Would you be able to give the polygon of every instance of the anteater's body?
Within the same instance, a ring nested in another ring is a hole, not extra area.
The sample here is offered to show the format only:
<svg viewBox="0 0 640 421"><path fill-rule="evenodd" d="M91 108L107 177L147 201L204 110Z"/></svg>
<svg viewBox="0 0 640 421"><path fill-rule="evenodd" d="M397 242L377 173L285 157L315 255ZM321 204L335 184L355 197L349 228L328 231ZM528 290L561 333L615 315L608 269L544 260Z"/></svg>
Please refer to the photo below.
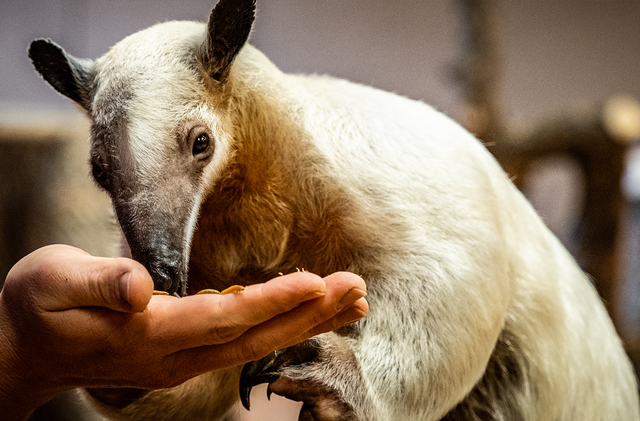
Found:
<svg viewBox="0 0 640 421"><path fill-rule="evenodd" d="M76 60L48 41L35 41L30 52L37 68L49 82L84 108L92 121L92 161L95 177L112 198L115 210L134 257L146 265L158 288L181 293L265 280L301 268L323 275L344 269L361 275L368 284L369 316L351 328L318 337L305 345L306 354L290 349L286 360L301 363L282 367L283 377L294 380L273 390L312 403L302 411L319 419L388 420L639 420L635 377L610 320L592 285L479 141L448 118L422 103L334 78L285 75L246 42L253 18L253 2L224 0L214 9L209 25L172 21L129 36L96 62ZM150 392L111 414L138 419L196 420L220 417L237 398L239 368L204 375L173 389ZM306 393L299 387L313 385Z"/></svg>

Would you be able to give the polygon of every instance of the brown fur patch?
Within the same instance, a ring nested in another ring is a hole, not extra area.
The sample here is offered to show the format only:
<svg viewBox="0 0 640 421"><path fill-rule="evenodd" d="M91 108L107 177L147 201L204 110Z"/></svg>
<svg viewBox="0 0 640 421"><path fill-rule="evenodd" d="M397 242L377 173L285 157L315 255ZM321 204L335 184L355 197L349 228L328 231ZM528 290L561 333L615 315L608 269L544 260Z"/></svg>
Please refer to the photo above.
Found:
<svg viewBox="0 0 640 421"><path fill-rule="evenodd" d="M300 267L323 276L339 270L346 270L354 257L354 241L350 238L346 210L353 207L346 195L337 187L315 177L327 171L317 169L323 162L298 162L295 158L285 157L267 140L258 142L256 137L269 135L253 132L249 141L239 142L233 159L203 204L191 250L189 280L190 291L208 288L222 289L233 284L245 285L266 281L283 273L290 273Z"/></svg>
<svg viewBox="0 0 640 421"><path fill-rule="evenodd" d="M343 192L335 191L336 197L329 198L325 197L312 212L301 213L295 222L294 230L290 238L287 251L287 257L290 261L289 265L297 265L322 276L326 276L333 272L347 270L355 258L356 245L349 229L349 204Z"/></svg>

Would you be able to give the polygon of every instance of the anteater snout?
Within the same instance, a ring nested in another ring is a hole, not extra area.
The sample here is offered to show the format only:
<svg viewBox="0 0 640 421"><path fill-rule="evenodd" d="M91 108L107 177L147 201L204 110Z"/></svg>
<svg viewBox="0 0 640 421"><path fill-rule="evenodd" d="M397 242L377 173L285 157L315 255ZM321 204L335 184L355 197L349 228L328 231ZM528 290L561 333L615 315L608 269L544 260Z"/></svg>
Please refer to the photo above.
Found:
<svg viewBox="0 0 640 421"><path fill-rule="evenodd" d="M141 253L132 250L133 258L143 264L153 279L154 285L154 289L160 291L165 291L171 294L177 293L182 296L186 294L186 267L185 262L181 254L178 250L173 250L163 247L157 249L147 250Z"/></svg>
<svg viewBox="0 0 640 421"><path fill-rule="evenodd" d="M154 289L161 291L166 291L170 294L177 292L181 295L184 295L183 287L186 283L186 275L183 267L184 265L181 259L164 259L150 263L148 269L154 282Z"/></svg>

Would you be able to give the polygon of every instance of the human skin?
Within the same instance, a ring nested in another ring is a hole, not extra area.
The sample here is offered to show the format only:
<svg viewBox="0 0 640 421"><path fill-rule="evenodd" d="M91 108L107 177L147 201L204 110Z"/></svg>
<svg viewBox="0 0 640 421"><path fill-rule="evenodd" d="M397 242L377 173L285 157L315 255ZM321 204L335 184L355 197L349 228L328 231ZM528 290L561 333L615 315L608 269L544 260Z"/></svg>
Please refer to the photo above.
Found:
<svg viewBox="0 0 640 421"><path fill-rule="evenodd" d="M118 387L161 388L172 387L204 372L239 365L261 358L274 350L293 345L315 335L333 330L361 319L368 312L365 281L353 274L342 271L323 278L306 272L298 272L279 277L266 283L248 286L240 293L222 295L206 294L178 298L171 296L152 296L153 281L143 266L132 259L95 257L71 246L55 245L42 248L28 255L15 265L8 274L0 298L0 406L5 420L25 419L31 411L62 391L78 387Z"/></svg>

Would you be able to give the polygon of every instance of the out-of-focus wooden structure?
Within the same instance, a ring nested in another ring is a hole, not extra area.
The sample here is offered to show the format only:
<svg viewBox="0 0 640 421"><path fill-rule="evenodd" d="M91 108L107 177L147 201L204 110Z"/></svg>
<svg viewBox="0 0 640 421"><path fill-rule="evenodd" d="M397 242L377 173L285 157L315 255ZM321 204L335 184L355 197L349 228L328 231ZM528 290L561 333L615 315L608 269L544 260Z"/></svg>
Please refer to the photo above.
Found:
<svg viewBox="0 0 640 421"><path fill-rule="evenodd" d="M87 120L80 113L1 110L0 115L0 288L11 267L25 255L42 246L55 243L62 243L79 247L95 255L112 256L117 254L119 233L112 217L108 197L91 185L87 161L89 146L89 133ZM66 419L105 421L102 417L80 403L73 390L60 395L37 410L30 419L34 421L38 420Z"/></svg>
<svg viewBox="0 0 640 421"><path fill-rule="evenodd" d="M117 252L118 232L112 219L108 198L91 185L87 161L89 145L88 122L78 113L42 112L12 110L3 110L0 115L0 285L3 281L10 267L25 255L39 247L53 243L63 243L77 246L97 255L112 255Z"/></svg>
<svg viewBox="0 0 640 421"><path fill-rule="evenodd" d="M572 110L567 110L567 115L551 117L524 134L514 135L505 126L496 96L498 62L494 32L495 24L492 20L494 0L459 0L466 43L457 73L466 95L466 126L485 143L517 185L521 187L533 165L542 159L554 156L565 156L577 163L584 176L584 201L581 208L572 250L578 262L589 275L608 308L617 327L625 322L617 317L621 313L617 307L619 303L617 292L621 284L619 243L618 239L621 226L621 211L624 200L621 190L621 181L627 144L640 131L640 117L633 122L633 102L626 98L613 98L602 106L600 110L588 116L571 116Z"/></svg>

